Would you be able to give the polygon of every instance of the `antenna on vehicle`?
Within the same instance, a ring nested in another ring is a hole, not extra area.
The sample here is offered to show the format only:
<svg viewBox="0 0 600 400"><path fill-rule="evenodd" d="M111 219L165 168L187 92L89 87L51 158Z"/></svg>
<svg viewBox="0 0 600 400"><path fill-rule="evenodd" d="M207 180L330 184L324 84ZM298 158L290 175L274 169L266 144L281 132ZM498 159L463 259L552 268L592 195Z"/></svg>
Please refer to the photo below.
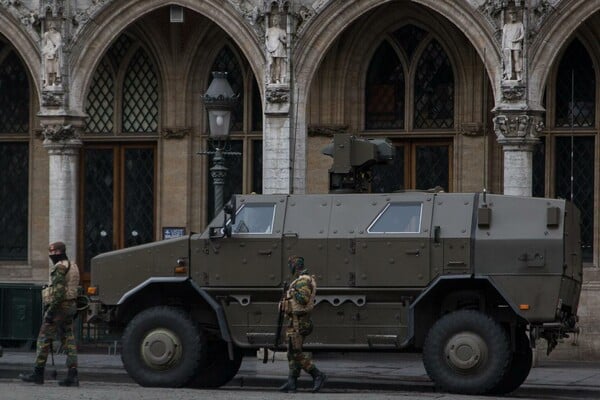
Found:
<svg viewBox="0 0 600 400"><path fill-rule="evenodd" d="M482 100L483 108L483 150L484 154L483 183L483 205L486 206L486 201L488 173L488 157L487 159L488 145L487 147L488 139L487 125L488 115L488 82L486 74L486 66L485 62L486 56L486 49L484 46L483 53L482 78L483 92L483 102Z"/></svg>
<svg viewBox="0 0 600 400"><path fill-rule="evenodd" d="M573 202L574 200L574 68L572 68L571 75L571 88L570 121L570 139L571 143L570 156L570 201Z"/></svg>

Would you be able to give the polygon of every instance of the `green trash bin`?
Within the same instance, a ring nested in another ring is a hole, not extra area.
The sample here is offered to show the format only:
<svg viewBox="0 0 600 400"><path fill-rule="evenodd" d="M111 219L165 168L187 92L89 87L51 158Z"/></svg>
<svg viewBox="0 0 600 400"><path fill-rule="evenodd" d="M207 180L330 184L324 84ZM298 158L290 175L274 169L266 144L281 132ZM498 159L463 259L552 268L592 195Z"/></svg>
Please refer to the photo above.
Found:
<svg viewBox="0 0 600 400"><path fill-rule="evenodd" d="M0 284L0 341L8 345L27 346L31 346L36 340L41 324L43 309L41 297L42 285L11 283L9 284Z"/></svg>

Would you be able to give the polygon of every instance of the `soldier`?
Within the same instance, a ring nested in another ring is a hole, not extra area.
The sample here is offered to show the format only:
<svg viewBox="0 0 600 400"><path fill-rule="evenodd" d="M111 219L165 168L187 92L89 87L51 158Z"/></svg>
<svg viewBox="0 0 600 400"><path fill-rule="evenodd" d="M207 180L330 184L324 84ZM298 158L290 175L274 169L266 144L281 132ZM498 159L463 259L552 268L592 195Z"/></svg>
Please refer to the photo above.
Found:
<svg viewBox="0 0 600 400"><path fill-rule="evenodd" d="M310 356L302 351L303 340L312 332L313 326L310 317L310 313L314 306L314 302L317 287L315 279L304 266L304 258L297 256L289 256L288 265L294 280L290 285L284 300L279 303L280 310L284 311L289 322L286 332L287 354L289 365L289 372L288 381L278 389L283 392L296 392L298 378L302 369L313 377L313 385L312 392L318 392L325 383L326 375L315 367Z"/></svg>
<svg viewBox="0 0 600 400"><path fill-rule="evenodd" d="M68 374L66 378L57 382L62 386L79 386L77 367L77 351L73 328L73 320L77 312L76 300L79 283L79 273L78 266L68 260L66 253L66 245L62 242L56 242L49 245L49 256L52 262L49 284L42 292L42 296L45 307L44 320L39 332L37 343L37 354L33 374L27 374L23 373L18 376L24 381L39 384L44 384L44 370L53 338L60 339L67 356L66 362L68 369Z"/></svg>

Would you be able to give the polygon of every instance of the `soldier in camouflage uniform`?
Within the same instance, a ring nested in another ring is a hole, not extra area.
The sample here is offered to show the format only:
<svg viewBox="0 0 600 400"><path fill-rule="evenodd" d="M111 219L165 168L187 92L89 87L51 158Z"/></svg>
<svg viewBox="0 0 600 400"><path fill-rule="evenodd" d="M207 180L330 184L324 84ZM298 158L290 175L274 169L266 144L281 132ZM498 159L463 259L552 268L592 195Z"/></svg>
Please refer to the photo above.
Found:
<svg viewBox="0 0 600 400"><path fill-rule="evenodd" d="M49 285L41 292L45 307L44 320L39 332L37 343L37 355L33 374L27 374L23 373L18 376L24 381L39 384L44 384L44 370L53 339L60 339L63 349L67 355L66 362L68 369L68 374L66 378L57 382L62 386L79 386L77 367L77 349L73 329L73 320L77 312L77 306L76 302L79 283L79 270L77 265L69 261L66 254L66 245L61 242L56 242L49 245L49 256L53 265L50 271Z"/></svg>
<svg viewBox="0 0 600 400"><path fill-rule="evenodd" d="M283 392L297 392L297 380L302 369L313 377L313 385L312 392L318 392L324 384L327 376L315 366L310 356L302 350L304 339L312 332L313 326L309 313L313 310L317 286L314 277L310 275L304 265L304 257L292 256L288 260L288 265L294 279L290 285L285 297L279 304L280 310L284 311L289 322L286 332L287 354L289 365L289 372L288 381L278 389Z"/></svg>

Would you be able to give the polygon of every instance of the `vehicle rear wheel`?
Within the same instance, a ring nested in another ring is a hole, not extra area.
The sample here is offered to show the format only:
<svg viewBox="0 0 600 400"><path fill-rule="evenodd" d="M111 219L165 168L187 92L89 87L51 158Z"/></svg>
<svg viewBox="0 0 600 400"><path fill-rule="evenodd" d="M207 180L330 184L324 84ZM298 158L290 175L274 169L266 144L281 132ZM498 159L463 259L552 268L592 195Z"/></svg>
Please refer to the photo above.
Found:
<svg viewBox="0 0 600 400"><path fill-rule="evenodd" d="M143 386L160 387L179 387L185 385L194 375L198 368L206 350L204 336L184 311L172 307L160 306L147 309L135 316L128 325L123 335L123 345L122 358L124 366L130 376L139 384Z"/></svg>
<svg viewBox="0 0 600 400"><path fill-rule="evenodd" d="M511 352L507 336L503 328L495 321L487 315L475 310L459 310L441 317L431 328L424 343L423 356L424 365L428 374L438 387L445 391L466 394L481 394L486 393L496 386L505 374L511 359Z"/></svg>
<svg viewBox="0 0 600 400"><path fill-rule="evenodd" d="M494 394L501 395L510 393L517 389L526 379L532 367L533 359L532 350L529 339L524 329L517 331L515 341L516 349L513 353L510 365L502 379L489 393Z"/></svg>
<svg viewBox="0 0 600 400"><path fill-rule="evenodd" d="M186 385L190 387L201 388L214 388L222 386L231 380L238 372L242 362L243 354L241 350L234 346L234 359L230 360L229 356L227 342L220 340L218 341L209 341L206 346L207 351L205 360L197 371L196 376Z"/></svg>

